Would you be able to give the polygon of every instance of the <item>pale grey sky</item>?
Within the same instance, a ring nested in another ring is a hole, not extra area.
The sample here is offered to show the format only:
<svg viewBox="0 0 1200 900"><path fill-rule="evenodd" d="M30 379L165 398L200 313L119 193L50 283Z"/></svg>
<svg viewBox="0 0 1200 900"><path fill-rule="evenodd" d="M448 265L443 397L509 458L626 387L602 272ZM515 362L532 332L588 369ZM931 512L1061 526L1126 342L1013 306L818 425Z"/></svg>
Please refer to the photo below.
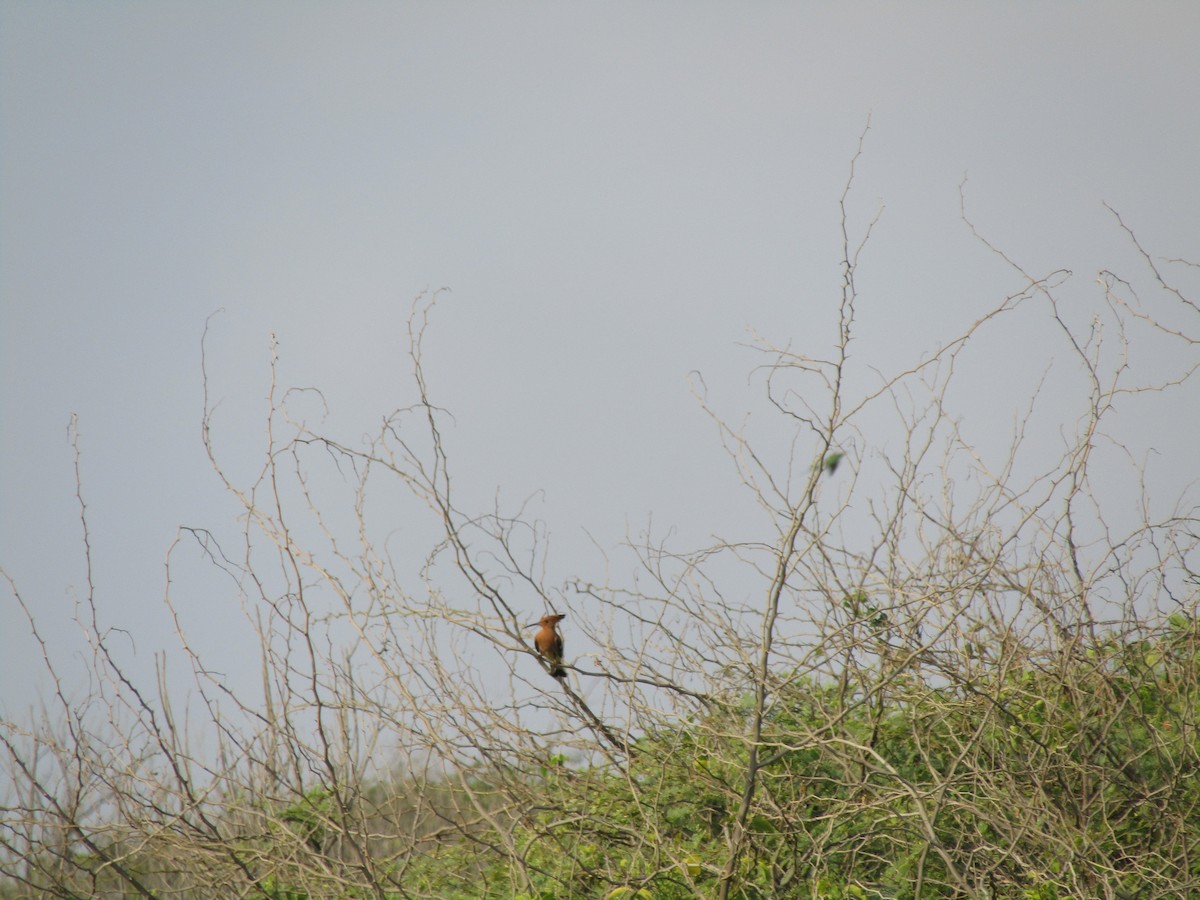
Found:
<svg viewBox="0 0 1200 900"><path fill-rule="evenodd" d="M165 554L180 524L230 530L235 512L202 454L199 340L214 310L210 344L217 446L239 474L260 464L270 333L278 335L282 382L321 387L331 407L331 428L356 437L412 398L403 328L412 298L425 289L450 288L435 317L428 353L434 394L457 418L450 441L465 491L482 498L546 492L538 514L550 524L563 571L588 556L585 528L607 547L648 518L699 540L737 511L736 486L710 426L688 394L687 372L699 369L733 415L746 404L747 329L816 352L830 345L839 274L838 199L867 116L872 121L850 207L858 228L885 206L861 275L863 347L885 367L935 344L1020 283L970 236L957 211L964 173L971 213L980 229L1032 272L1069 267L1085 292L1099 268L1137 265L1104 202L1116 208L1154 254L1200 259L1200 3L610 3L2 2L0 13L0 558L57 648L72 647L65 625L84 577L67 421L78 413L99 597L110 624L129 630L143 662L172 640L162 605ZM2 701L11 710L37 696L28 634L6 592L0 602ZM1196 445L1197 393L1170 396L1162 413L1180 446ZM1007 382L1040 347L1018 337L996 351ZM225 623L197 613L195 627L219 643ZM203 588L178 588L203 611ZM1193 480L1185 459L1173 491Z"/></svg>

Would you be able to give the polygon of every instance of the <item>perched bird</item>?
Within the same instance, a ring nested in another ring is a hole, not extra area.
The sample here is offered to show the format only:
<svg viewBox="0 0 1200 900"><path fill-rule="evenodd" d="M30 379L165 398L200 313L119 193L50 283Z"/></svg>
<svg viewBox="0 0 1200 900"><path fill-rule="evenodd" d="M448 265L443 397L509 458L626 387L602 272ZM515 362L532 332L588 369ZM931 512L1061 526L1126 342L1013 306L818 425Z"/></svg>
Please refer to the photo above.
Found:
<svg viewBox="0 0 1200 900"><path fill-rule="evenodd" d="M556 624L567 617L562 614L543 616L540 621L528 627L541 626L534 638L534 645L539 655L550 664L550 675L556 678L564 678L567 674L562 665L564 644L562 636L556 630Z"/></svg>

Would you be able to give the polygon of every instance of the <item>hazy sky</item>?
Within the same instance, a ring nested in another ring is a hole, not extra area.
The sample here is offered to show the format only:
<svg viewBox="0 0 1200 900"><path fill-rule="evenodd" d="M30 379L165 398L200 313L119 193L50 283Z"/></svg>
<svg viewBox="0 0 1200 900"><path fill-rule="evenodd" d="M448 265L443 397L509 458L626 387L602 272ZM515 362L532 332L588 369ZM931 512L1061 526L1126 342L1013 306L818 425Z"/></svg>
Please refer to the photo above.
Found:
<svg viewBox="0 0 1200 900"><path fill-rule="evenodd" d="M68 421L77 413L99 599L110 624L129 630L143 661L171 640L162 605L165 554L181 525L230 529L237 510L224 496L201 448L200 338L210 314L209 359L218 450L239 475L261 463L270 333L278 337L281 383L321 387L331 410L330 429L355 438L411 399L404 328L411 300L425 289L450 288L434 317L428 351L434 397L456 415L450 444L467 491L518 498L544 488L541 508L569 569L586 549L585 528L607 547L648 519L701 539L723 515L735 489L712 429L690 396L686 373L698 369L736 416L754 358L741 346L753 331L815 352L829 347L839 280L838 202L860 134L871 117L850 209L856 228L884 207L861 277L864 344L883 364L919 353L1021 284L974 240L958 217L961 180L977 226L1032 272L1068 267L1087 291L1098 269L1137 263L1103 201L1113 205L1156 255L1200 259L1200 3L1169 3L605 3L3 2L0 24L0 564L16 582L57 651L72 647L67 624L84 575ZM12 710L37 696L29 635L6 590L0 598L0 703ZM1175 436L1196 446L1197 392L1172 395ZM1002 355L1006 372L1018 372L1037 342L1014 341ZM228 624L199 617L215 636Z"/></svg>

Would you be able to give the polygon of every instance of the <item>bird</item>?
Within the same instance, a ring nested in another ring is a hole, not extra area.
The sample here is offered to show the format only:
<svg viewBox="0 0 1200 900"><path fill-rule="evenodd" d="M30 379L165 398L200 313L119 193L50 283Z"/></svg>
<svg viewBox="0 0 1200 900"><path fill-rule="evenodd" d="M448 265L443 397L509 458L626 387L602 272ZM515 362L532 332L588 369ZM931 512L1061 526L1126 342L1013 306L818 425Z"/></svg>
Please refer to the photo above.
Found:
<svg viewBox="0 0 1200 900"><path fill-rule="evenodd" d="M534 644L538 653L550 666L550 674L556 678L566 678L566 671L562 665L564 644L562 636L556 630L556 624L567 617L562 614L544 616L537 622L527 627L541 626L534 638Z"/></svg>

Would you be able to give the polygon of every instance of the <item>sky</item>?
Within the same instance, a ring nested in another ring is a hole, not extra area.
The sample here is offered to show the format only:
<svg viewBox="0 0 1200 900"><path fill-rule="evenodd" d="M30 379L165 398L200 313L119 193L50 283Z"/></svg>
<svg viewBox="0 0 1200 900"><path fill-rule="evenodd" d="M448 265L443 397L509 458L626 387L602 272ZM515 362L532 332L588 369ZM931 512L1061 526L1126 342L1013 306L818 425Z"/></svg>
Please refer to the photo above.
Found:
<svg viewBox="0 0 1200 900"><path fill-rule="evenodd" d="M246 477L260 466L273 334L280 384L321 388L331 431L357 437L413 398L405 326L414 298L442 288L425 348L432 393L455 417L448 441L467 497L520 499L537 492L562 570L594 563L592 541L609 548L650 520L690 541L743 514L729 464L690 391L695 371L734 418L747 402L752 335L814 351L831 346L840 272L839 200L865 130L847 213L857 234L882 210L860 276L863 351L886 369L948 337L1021 282L960 220L960 184L976 227L1031 273L1070 268L1084 291L1100 269L1138 266L1107 202L1158 257L1200 259L1200 65L1195 52L1200 6L1192 2L626 3L0 2L0 563L36 616L43 635L85 691L71 617L86 580L69 424L75 416L97 594L108 624L124 631L144 668L174 639L163 605L166 557L182 526L230 529L238 514L203 453L201 339L205 332L216 450L233 473ZM12 714L37 702L47 689L23 618L8 591L0 592L0 707ZM1196 445L1196 391L1169 396L1154 418L1177 448ZM198 639L219 646L230 623L209 614L201 583L178 588ZM1007 377L1042 372L1038 341L1015 336L995 354ZM1179 494L1193 478L1185 457L1161 490ZM986 433L987 409L967 410Z"/></svg>

